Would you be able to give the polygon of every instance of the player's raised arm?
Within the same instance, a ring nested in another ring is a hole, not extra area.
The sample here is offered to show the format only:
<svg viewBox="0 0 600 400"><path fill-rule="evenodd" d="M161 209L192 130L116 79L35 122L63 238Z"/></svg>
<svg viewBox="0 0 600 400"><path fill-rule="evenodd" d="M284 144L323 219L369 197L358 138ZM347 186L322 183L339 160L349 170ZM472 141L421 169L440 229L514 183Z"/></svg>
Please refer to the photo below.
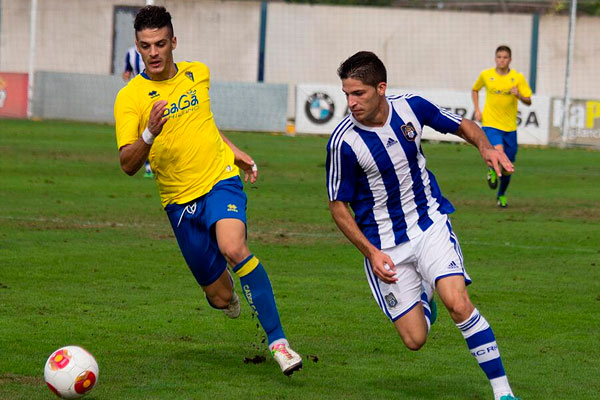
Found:
<svg viewBox="0 0 600 400"><path fill-rule="evenodd" d="M459 128L455 134L476 147L479 151L483 159L488 166L494 169L499 176L501 175L501 168L510 173L514 172L514 167L508 158L503 152L496 149L492 146L481 128L471 120L463 118L459 127Z"/></svg>

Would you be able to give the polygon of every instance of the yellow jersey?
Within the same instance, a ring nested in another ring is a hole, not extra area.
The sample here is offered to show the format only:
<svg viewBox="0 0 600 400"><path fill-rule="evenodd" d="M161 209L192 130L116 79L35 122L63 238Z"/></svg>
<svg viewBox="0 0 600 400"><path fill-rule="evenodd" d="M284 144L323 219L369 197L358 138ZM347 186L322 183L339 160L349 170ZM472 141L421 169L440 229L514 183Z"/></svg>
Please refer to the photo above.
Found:
<svg viewBox="0 0 600 400"><path fill-rule="evenodd" d="M512 69L505 75L499 75L494 67L481 72L472 89L478 91L485 86L486 90L486 98L482 116L482 125L486 127L490 127L509 132L517 130L517 116L518 98L510 93L511 88L516 86L523 97L531 97L532 91L523 75Z"/></svg>
<svg viewBox="0 0 600 400"><path fill-rule="evenodd" d="M162 81L152 81L144 73L136 76L125 87L120 90L115 100L114 111L116 126L116 137L118 148L136 142L147 126L152 105L157 101L164 100L168 102L164 117L168 119L160 134L156 136L148 157L158 188L163 208L171 203L184 204L208 193L217 182L238 175L240 171L234 163L234 154L230 147L224 142L214 121L209 98L210 75L208 67L198 62L181 62L176 64L177 72L173 78Z"/></svg>

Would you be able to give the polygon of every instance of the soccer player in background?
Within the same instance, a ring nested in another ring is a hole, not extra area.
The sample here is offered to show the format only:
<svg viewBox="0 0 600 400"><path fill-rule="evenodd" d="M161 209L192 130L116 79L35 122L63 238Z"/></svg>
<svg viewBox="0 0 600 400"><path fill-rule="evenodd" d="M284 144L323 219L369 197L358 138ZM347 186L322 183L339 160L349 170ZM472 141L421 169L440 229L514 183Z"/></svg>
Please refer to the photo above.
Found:
<svg viewBox="0 0 600 400"><path fill-rule="evenodd" d="M511 49L503 44L496 49L495 58L496 67L482 71L472 88L472 99L475 109L474 119L482 122L482 128L491 144L497 149L505 152L511 162L515 163L517 151L517 109L519 100L527 105L531 105L531 99L532 91L522 74L509 67L511 60ZM503 170L500 179L500 186L497 193L497 204L501 207L507 207L508 203L505 194L511 179L511 173ZM488 186L493 190L498 187L498 173L489 167L487 177ZM486 96L485 105L482 113L479 106L479 90L486 87Z"/></svg>
<svg viewBox="0 0 600 400"><path fill-rule="evenodd" d="M127 82L145 70L145 66L141 56L134 45L127 50L125 58L124 69L122 75L123 81Z"/></svg>
<svg viewBox="0 0 600 400"><path fill-rule="evenodd" d="M125 58L124 69L122 75L123 80L126 82L143 72L145 68L145 66L141 56L134 45L127 50ZM153 178L154 176L150 164L147 159L144 164L145 171L144 176L146 178Z"/></svg>
<svg viewBox="0 0 600 400"><path fill-rule="evenodd" d="M392 322L407 348L418 351L424 344L437 312L433 296L435 289L466 341L469 349L490 381L496 400L515 400L505 372L494 334L488 323L471 302L465 286L472 281L465 270L458 240L452 229L448 215L454 211L452 204L443 197L433 174L426 169L426 161L421 145L422 128L426 125L443 133L453 133L477 147L485 163L499 173L501 168L512 172L512 165L504 153L493 148L482 131L474 122L442 109L422 97L413 95L386 96L387 79L385 66L375 54L363 51L355 54L341 64L338 72L351 114L344 118L335 129L327 145L326 173L330 212L337 226L364 256L364 267L373 296L384 313Z"/></svg>
<svg viewBox="0 0 600 400"><path fill-rule="evenodd" d="M269 278L262 264L249 250L246 241L246 198L238 169L244 170L245 181L255 182L258 174L256 165L250 156L239 149L218 130L210 108L209 95L209 69L200 62L173 62L173 52L177 45L170 14L164 7L147 6L139 10L134 22L136 44L146 66L146 70L118 92L115 104L116 134L121 167L129 175L134 175L148 158L155 174L162 205L165 209L182 253L191 271L205 293L208 303L216 309L222 309L229 318L237 318L240 313L240 304L227 263L231 265L234 273L239 277L244 295L267 335L269 349L285 375L289 375L303 367L301 357L290 348L282 327Z"/></svg>

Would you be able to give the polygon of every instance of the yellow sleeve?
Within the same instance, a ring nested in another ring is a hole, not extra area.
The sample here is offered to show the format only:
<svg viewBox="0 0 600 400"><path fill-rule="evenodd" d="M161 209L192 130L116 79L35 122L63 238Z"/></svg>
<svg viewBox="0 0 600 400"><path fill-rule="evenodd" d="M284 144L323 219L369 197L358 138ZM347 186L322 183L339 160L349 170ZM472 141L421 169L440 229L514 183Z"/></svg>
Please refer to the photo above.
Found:
<svg viewBox="0 0 600 400"><path fill-rule="evenodd" d="M119 149L126 145L131 144L138 140L139 136L139 125L140 117L137 112L134 100L128 95L126 91L122 89L118 94L114 106L115 126L117 145Z"/></svg>
<svg viewBox="0 0 600 400"><path fill-rule="evenodd" d="M521 96L526 97L531 97L532 93L532 91L525 78L523 74L519 72L519 77L517 87Z"/></svg>
<svg viewBox="0 0 600 400"><path fill-rule="evenodd" d="M481 72L478 77L471 90L478 91L485 86L485 80L484 82L483 72Z"/></svg>

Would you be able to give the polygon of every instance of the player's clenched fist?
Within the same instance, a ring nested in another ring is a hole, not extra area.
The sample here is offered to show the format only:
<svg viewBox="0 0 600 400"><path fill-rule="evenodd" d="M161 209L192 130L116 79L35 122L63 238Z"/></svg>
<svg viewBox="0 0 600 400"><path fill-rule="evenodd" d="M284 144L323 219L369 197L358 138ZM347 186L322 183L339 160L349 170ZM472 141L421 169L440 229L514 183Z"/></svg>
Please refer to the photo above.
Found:
<svg viewBox="0 0 600 400"><path fill-rule="evenodd" d="M155 136L159 134L162 130L163 125L165 124L167 120L164 115L166 109L167 101L161 100L154 103L151 110L148 125L148 130Z"/></svg>
<svg viewBox="0 0 600 400"><path fill-rule="evenodd" d="M380 251L376 251L370 258L372 268L375 274L384 282L388 284L391 284L398 281L397 274L397 270L391 258L386 254Z"/></svg>

